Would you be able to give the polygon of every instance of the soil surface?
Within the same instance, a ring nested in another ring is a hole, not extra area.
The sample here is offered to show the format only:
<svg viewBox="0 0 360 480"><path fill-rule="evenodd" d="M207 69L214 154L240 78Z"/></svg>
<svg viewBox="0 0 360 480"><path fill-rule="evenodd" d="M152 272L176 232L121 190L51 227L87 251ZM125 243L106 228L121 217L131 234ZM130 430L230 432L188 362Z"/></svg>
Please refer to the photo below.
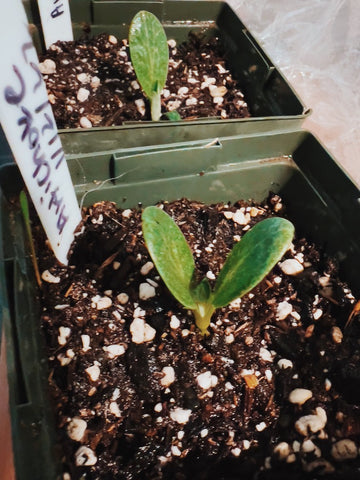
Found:
<svg viewBox="0 0 360 480"><path fill-rule="evenodd" d="M127 40L119 40L114 35L102 34L93 38L70 42L58 42L50 47L45 56L40 58L40 66L47 88L49 100L52 105L58 128L67 128L120 125L130 121L151 120L149 105L137 81L131 62ZM193 34L186 43L177 46L175 40L169 40L169 63L168 80L162 95L162 114L176 110L182 118L190 120L202 117L218 117L222 119L250 117L248 107L238 83L232 76L224 59L224 52L218 38L204 40Z"/></svg>
<svg viewBox="0 0 360 480"><path fill-rule="evenodd" d="M72 249L68 267L59 266L49 252L40 261L43 281L43 305L42 326L46 338L50 369L49 382L60 439L64 452L64 479L218 479L359 479L360 409L359 324L355 319L346 330L345 325L356 301L347 286L338 279L337 265L304 239L295 239L292 248L266 278L249 294L216 311L212 319L209 336L203 337L195 327L192 313L183 309L166 289L150 259L143 242L140 221L141 209L121 210L106 201L84 211L84 221ZM269 216L285 214L281 199L273 194L264 204L218 204L210 206L184 200L161 205L178 223L191 247L200 273L207 276L212 284L231 248L252 225Z"/></svg>

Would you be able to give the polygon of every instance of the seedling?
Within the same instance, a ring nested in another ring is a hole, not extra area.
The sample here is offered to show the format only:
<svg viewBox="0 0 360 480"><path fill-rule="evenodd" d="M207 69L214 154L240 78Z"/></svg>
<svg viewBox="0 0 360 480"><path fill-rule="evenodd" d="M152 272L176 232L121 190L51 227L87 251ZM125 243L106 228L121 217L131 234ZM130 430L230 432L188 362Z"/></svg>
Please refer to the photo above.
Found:
<svg viewBox="0 0 360 480"><path fill-rule="evenodd" d="M25 192L22 190L19 197L20 205L24 220L26 231L28 238L30 249L31 257L36 279L39 287L43 286L42 285L39 269L36 256L34 243L31 230L31 226L28 200Z"/></svg>
<svg viewBox="0 0 360 480"><path fill-rule="evenodd" d="M138 80L143 90L150 102L152 120L159 121L161 114L161 92L165 85L168 71L169 53L166 35L162 25L156 16L146 11L139 11L134 17L130 25L129 38L129 44L131 60Z"/></svg>
<svg viewBox="0 0 360 480"><path fill-rule="evenodd" d="M276 217L263 220L250 229L234 247L228 256L220 272L213 291L206 276L199 282L197 278L194 259L191 251L181 231L170 216L161 209L150 205L142 212L142 227L144 239L151 257L166 286L178 301L187 309L193 310L196 323L202 334L207 334L211 318L216 309L227 305L235 299L241 297L255 287L271 270L289 248L294 234L294 227L292 223L282 218Z"/></svg>

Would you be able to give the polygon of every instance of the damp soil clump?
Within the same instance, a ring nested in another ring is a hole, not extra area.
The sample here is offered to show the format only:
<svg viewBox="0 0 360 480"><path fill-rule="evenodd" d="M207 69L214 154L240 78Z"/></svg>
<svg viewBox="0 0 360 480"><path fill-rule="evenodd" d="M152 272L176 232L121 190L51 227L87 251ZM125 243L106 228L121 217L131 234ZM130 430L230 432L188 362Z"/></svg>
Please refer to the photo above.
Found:
<svg viewBox="0 0 360 480"><path fill-rule="evenodd" d="M215 312L209 330L211 335L203 337L195 327L192 313L182 308L164 286L144 246L141 229L141 209L118 209L113 203L101 202L85 211L82 224L71 250L69 267L59 266L49 252L39 261L44 281L42 323L49 361L49 386L64 457L64 478L93 480L148 479L316 479L359 479L360 465L358 450L360 443L359 399L360 369L359 324L355 321L345 330L346 321L356 302L348 287L339 280L337 264L303 238L296 238L291 248L268 276L250 293ZM265 218L285 214L282 200L273 194L262 204L245 203L208 205L186 200L159 204L179 225L192 249L198 270L213 283L230 249L252 225Z"/></svg>
<svg viewBox="0 0 360 480"><path fill-rule="evenodd" d="M141 90L131 63L127 40L119 40L114 35L101 34L95 37L69 42L58 42L50 47L44 56L40 58L40 69L46 84L49 100L52 106L58 128L85 128L120 125L126 122L151 120L149 104ZM186 43L177 45L175 40L169 39L169 66L167 82L162 94L162 113L177 111L182 119L192 120L204 117L219 117L219 119L244 118L250 116L248 106L239 85L230 72L226 63L224 50L218 38L206 39L192 33Z"/></svg>

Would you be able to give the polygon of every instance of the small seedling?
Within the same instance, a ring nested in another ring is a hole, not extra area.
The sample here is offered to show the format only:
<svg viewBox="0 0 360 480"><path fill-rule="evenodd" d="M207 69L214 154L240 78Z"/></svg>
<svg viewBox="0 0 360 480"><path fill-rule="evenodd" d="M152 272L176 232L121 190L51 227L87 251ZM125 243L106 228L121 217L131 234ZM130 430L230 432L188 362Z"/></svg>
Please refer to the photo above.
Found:
<svg viewBox="0 0 360 480"><path fill-rule="evenodd" d="M211 318L216 309L228 305L231 301L244 295L254 288L271 270L289 248L294 234L294 227L292 223L282 218L276 217L263 220L258 223L244 235L240 242L235 245L226 260L220 272L213 291L206 276L199 282L197 278L194 259L191 251L181 231L170 216L161 209L150 205L142 212L142 227L144 239L151 257L166 286L177 300L186 308L194 311L195 321L202 334L207 334Z"/></svg>
<svg viewBox="0 0 360 480"><path fill-rule="evenodd" d="M129 44L131 60L138 80L143 90L150 102L152 120L159 121L161 114L161 92L165 85L168 71L169 53L166 35L161 22L152 13L145 11L140 11L134 17L130 25L129 38Z"/></svg>
<svg viewBox="0 0 360 480"><path fill-rule="evenodd" d="M19 197L21 210L23 215L26 231L28 238L30 249L31 257L36 279L39 287L43 286L42 285L39 269L36 256L34 243L31 230L31 226L28 200L25 192L22 190Z"/></svg>

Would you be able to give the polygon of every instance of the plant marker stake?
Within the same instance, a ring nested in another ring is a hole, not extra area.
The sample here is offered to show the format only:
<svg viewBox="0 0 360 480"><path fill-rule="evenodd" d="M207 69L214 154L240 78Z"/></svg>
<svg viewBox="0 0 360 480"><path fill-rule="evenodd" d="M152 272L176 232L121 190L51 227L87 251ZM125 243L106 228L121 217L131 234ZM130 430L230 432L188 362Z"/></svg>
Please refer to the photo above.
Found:
<svg viewBox="0 0 360 480"><path fill-rule="evenodd" d="M37 0L40 13L42 28L44 36L46 48L48 48L57 41L73 41L73 34L69 4L69 0Z"/></svg>
<svg viewBox="0 0 360 480"><path fill-rule="evenodd" d="M0 122L33 202L57 259L64 264L68 264L67 255L74 236L74 232L81 219L80 211L63 151L51 107L48 101L47 92L38 65L38 58L28 30L28 23L21 0L0 0L4 12L0 17L0 40L3 47L0 58Z"/></svg>

